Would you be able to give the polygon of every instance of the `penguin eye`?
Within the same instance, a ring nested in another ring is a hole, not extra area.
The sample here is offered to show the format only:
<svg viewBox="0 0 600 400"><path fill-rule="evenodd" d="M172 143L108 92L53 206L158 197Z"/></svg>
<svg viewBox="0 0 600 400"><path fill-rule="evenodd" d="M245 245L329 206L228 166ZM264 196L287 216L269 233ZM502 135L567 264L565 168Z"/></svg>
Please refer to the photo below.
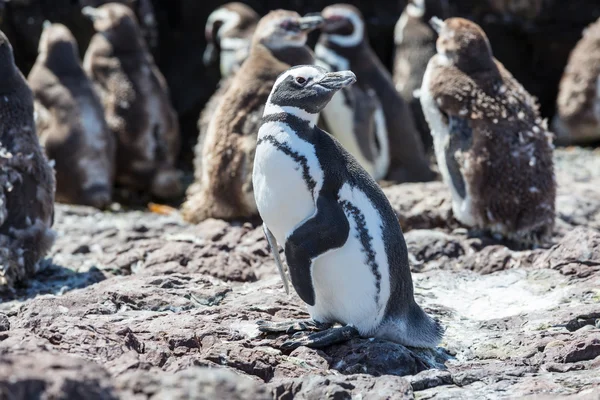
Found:
<svg viewBox="0 0 600 400"><path fill-rule="evenodd" d="M297 76L296 81L298 84L303 85L305 84L307 80L305 78L301 77L298 77Z"/></svg>

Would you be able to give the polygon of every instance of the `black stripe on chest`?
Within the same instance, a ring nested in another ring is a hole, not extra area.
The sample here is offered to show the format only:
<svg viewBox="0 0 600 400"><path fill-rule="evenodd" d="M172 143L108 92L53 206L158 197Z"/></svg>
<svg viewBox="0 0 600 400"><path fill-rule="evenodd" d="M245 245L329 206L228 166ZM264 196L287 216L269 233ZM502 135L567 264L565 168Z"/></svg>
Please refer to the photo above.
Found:
<svg viewBox="0 0 600 400"><path fill-rule="evenodd" d="M274 147L288 156L293 159L296 163L300 165L302 169L302 175L303 179L311 194L314 198L314 189L316 186L316 181L311 177L308 165L308 161L306 157L291 149L290 146L285 143L279 142L274 136L270 135L266 135L258 139L257 146L261 145L262 143L267 142L274 146Z"/></svg>
<svg viewBox="0 0 600 400"><path fill-rule="evenodd" d="M350 215L354 219L358 233L357 237L361 243L361 251L366 255L366 263L370 268L375 278L376 294L375 301L377 305L379 303L381 279L382 277L375 256L375 252L372 246L373 239L368 230L366 224L366 220L364 215L361 210L346 200L341 200L340 204L346 213Z"/></svg>

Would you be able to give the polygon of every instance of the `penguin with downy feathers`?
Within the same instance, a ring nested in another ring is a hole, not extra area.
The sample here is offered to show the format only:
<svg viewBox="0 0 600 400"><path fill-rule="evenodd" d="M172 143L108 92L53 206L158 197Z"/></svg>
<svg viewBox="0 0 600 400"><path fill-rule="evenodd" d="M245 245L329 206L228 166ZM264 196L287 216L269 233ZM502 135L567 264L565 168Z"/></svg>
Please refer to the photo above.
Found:
<svg viewBox="0 0 600 400"><path fill-rule="evenodd" d="M76 40L65 25L46 23L40 41L38 58L28 77L28 81L34 95L35 103L37 133L48 157L54 161L57 181L56 201L67 203L87 205L103 209L110 205L114 183L115 157L116 146L114 137L104 120L104 110L92 84L80 64Z"/></svg>
<svg viewBox="0 0 600 400"><path fill-rule="evenodd" d="M550 234L554 223L556 187L553 168L551 135L539 115L536 101L493 56L491 47L483 30L473 22L458 17L443 21L434 18L431 23L438 30L437 53L430 61L424 78L420 97L425 116L431 128L437 161L444 180L451 189L454 215L464 225L496 234L525 245L533 245L544 241Z"/></svg>
<svg viewBox="0 0 600 400"><path fill-rule="evenodd" d="M584 30L583 36L571 53L561 81L557 101L557 113L552 123L552 127L557 136L556 141L560 144L579 144L600 141L600 18Z"/></svg>
<svg viewBox="0 0 600 400"><path fill-rule="evenodd" d="M391 76L374 53L367 40L364 20L359 10L348 4L338 4L324 8L321 14L325 20L320 38L315 50L315 54L321 65L326 65L330 71L352 69L358 76L357 88L366 92L373 91L380 106L375 115L375 134L378 156L374 163L388 164L387 173L382 173L387 180L402 182L413 181L425 181L433 179L434 175L429 166L422 143L407 105L396 91ZM359 102L347 100L347 93L358 89L349 89L336 95L324 110L323 115L330 131L352 154L357 155L362 151L352 149L360 147L356 145L358 136L362 133L349 126L356 109L363 107Z"/></svg>
<svg viewBox="0 0 600 400"><path fill-rule="evenodd" d="M97 8L86 7L81 11L93 21L97 34L92 38L84 59L84 69L97 86L105 109L106 122L117 139L117 156L116 183L129 190L148 192L155 197L166 200L179 197L183 190L180 171L176 169L175 165L180 146L180 136L177 116L170 102L169 92L165 79L156 66L142 36L136 19L130 8L120 4L110 3Z"/></svg>
<svg viewBox="0 0 600 400"><path fill-rule="evenodd" d="M432 140L428 125L424 117L418 95L421 87L423 76L430 58L436 53L435 43L438 35L430 25L429 20L433 17L446 18L450 13L450 8L447 0L410 0L405 8L396 24L394 32L395 52L394 56L393 77L396 88L406 103L410 105L411 111L417 128L427 151L432 149Z"/></svg>
<svg viewBox="0 0 600 400"><path fill-rule="evenodd" d="M308 33L318 27L322 22L322 18L314 16L302 17L295 12L283 10L277 10L271 12L261 19L254 34L249 57L235 75L230 87L220 103L210 123L203 145L200 173L196 173L196 180L188 189L186 201L182 207L183 218L190 222L197 223L207 218L233 219L255 217L257 213L252 186L252 168L256 146L256 136L265 104L273 84L279 74L294 65L311 63L315 60L310 49L305 45Z"/></svg>
<svg viewBox="0 0 600 400"><path fill-rule="evenodd" d="M443 331L439 323L427 315L415 302L407 249L400 226L392 207L379 186L337 140L316 126L319 114L337 91L354 83L357 77L350 71L329 72L320 66L298 66L283 73L276 81L267 102L258 136L253 176L254 194L265 232L279 268L283 271L276 244L283 245L292 285L301 298L308 306L312 321L272 322L259 321L259 330L266 332L287 332L308 327L323 329L334 323L342 323L343 327L330 329L287 342L283 347L291 349L300 345L322 347L357 335L387 339L407 346L433 348L440 342Z"/></svg>
<svg viewBox="0 0 600 400"><path fill-rule="evenodd" d="M224 5L211 13L207 21L205 32L207 44L204 55L204 60L206 67L219 60L221 78L217 90L209 99L200 115L198 122L199 137L194 150L194 171L198 180L201 175L202 165L202 151L209 124L215 113L221 100L229 88L235 74L243 62L248 56L253 34L260 17L253 9L242 3L233 2Z"/></svg>
<svg viewBox="0 0 600 400"><path fill-rule="evenodd" d="M55 180L53 171L39 143L35 129L33 95L24 77L15 65L12 47L4 33L0 31L0 289L9 287L35 274L39 261L48 253L54 242L55 234L51 228L53 224Z"/></svg>

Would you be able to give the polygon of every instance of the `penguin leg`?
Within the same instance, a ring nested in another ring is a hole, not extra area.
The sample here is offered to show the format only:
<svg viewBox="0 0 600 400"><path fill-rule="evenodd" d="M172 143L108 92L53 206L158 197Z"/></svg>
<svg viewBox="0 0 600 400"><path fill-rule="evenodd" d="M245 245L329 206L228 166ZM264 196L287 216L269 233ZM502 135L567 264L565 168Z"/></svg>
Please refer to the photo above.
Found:
<svg viewBox="0 0 600 400"><path fill-rule="evenodd" d="M287 276L284 268L280 258L277 241L265 223L263 223L263 230L267 239L270 248L274 258L284 286L287 295L289 295L289 288Z"/></svg>
<svg viewBox="0 0 600 400"><path fill-rule="evenodd" d="M258 326L259 331L267 333L291 333L307 331L319 331L328 329L333 325L328 323L322 323L309 319L301 319L295 320L277 322L260 320L256 322Z"/></svg>
<svg viewBox="0 0 600 400"><path fill-rule="evenodd" d="M331 328L323 331L305 335L295 335L292 339L285 342L281 345L281 349L285 351L291 351L301 346L304 346L312 348L321 348L348 341L355 337L359 337L360 335L356 328L350 325L346 325L344 326Z"/></svg>

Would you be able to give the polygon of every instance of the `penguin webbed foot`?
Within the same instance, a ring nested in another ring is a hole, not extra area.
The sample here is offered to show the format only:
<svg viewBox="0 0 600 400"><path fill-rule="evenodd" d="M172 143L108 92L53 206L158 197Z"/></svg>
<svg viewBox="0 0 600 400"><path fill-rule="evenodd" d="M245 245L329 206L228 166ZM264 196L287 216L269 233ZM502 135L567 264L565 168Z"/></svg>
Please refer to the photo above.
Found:
<svg viewBox="0 0 600 400"><path fill-rule="evenodd" d="M301 346L305 346L311 348L324 348L336 344L346 342L360 335L356 328L350 325L347 325L339 327L334 327L318 332L308 334L304 332L299 332L293 335L292 339L285 342L279 347L285 351L291 351Z"/></svg>
<svg viewBox="0 0 600 400"><path fill-rule="evenodd" d="M326 330L332 326L332 324L318 322L311 319L298 319L300 320L281 321L277 322L260 320L256 322L258 326L259 331L266 333L286 333L290 334L299 332L312 331L319 331Z"/></svg>

